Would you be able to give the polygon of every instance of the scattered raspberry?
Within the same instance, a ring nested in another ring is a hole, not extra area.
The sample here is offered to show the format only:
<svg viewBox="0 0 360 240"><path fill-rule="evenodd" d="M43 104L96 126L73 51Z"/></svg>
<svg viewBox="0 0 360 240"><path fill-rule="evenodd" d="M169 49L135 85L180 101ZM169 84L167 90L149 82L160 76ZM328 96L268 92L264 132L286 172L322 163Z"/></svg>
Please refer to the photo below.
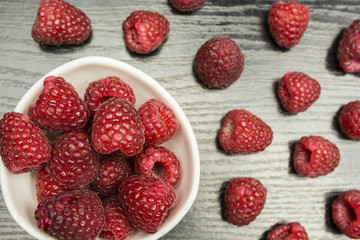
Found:
<svg viewBox="0 0 360 240"><path fill-rule="evenodd" d="M278 84L278 96L284 109L288 111L293 113L297 113L302 112L306 110L320 97L321 87L318 81L303 73L299 72L289 72L284 75Z"/></svg>
<svg viewBox="0 0 360 240"><path fill-rule="evenodd" d="M100 105L93 119L92 137L92 145L97 152L104 154L108 154L119 150L128 156L132 156L141 152L144 144L144 132L139 115L135 108L128 102L122 99L116 98L111 98Z"/></svg>
<svg viewBox="0 0 360 240"><path fill-rule="evenodd" d="M119 200L124 211L124 212L131 223L140 230L149 233L156 233L172 209L178 203L178 197L176 191L168 184L156 177L133 175L132 176L125 178L121 183L119 187Z"/></svg>
<svg viewBox="0 0 360 240"><path fill-rule="evenodd" d="M171 5L176 9L183 12L190 12L199 9L203 4L204 6L205 0L170 0Z"/></svg>
<svg viewBox="0 0 360 240"><path fill-rule="evenodd" d="M353 189L354 190L343 191L338 197L332 204L332 215L334 222L339 229L343 233L350 238L360 239L360 191Z"/></svg>
<svg viewBox="0 0 360 240"><path fill-rule="evenodd" d="M166 39L168 36L170 29L168 20L162 15L156 12L144 11L134 11L127 18L123 23L122 27L124 35L125 43L129 50L141 54L146 54L151 52L158 48Z"/></svg>
<svg viewBox="0 0 360 240"><path fill-rule="evenodd" d="M62 0L42 0L39 7L36 20L32 28L32 36L35 41L43 45L52 45L56 46L65 45L78 45L84 42L90 36L91 30L90 20L83 12L74 6Z"/></svg>
<svg viewBox="0 0 360 240"><path fill-rule="evenodd" d="M223 88L227 87L237 80L240 76L244 68L245 63L244 56L241 50L238 46L233 40L228 37L216 37L209 40L202 45L198 50L195 57L194 64L194 68L198 76L202 82L210 88Z"/></svg>
<svg viewBox="0 0 360 240"><path fill-rule="evenodd" d="M288 2L278 1L272 5L269 11L268 16L268 24L270 32L277 44L282 47L289 48L293 47L298 44L303 35L307 28L310 18L310 9L307 5L296 2Z"/></svg>
<svg viewBox="0 0 360 240"><path fill-rule="evenodd" d="M218 138L221 148L226 152L235 154L242 153L252 153L262 151L271 144L273 136L273 132L269 126L259 118L247 111L242 109L236 109L228 112L223 119L221 127L218 134Z"/></svg>
<svg viewBox="0 0 360 240"><path fill-rule="evenodd" d="M61 135L53 144L51 153L52 155L50 160L46 166L47 170L53 177L57 181L65 185L71 189L79 189L87 187L97 174L99 169L99 157L91 147L89 136L85 133L81 131L74 132L71 132Z"/></svg>
<svg viewBox="0 0 360 240"><path fill-rule="evenodd" d="M331 172L338 166L340 159L340 155L339 150L335 144L324 138L319 136L309 136L307 137L302 137L298 143L296 144L293 159L294 163L294 167L296 171L299 175L313 178L325 175Z"/></svg>
<svg viewBox="0 0 360 240"><path fill-rule="evenodd" d="M159 100L154 99L150 99L143 104L138 110L144 130L145 142L148 145L159 145L171 139L175 135L178 130L179 126L179 122L174 113L169 107Z"/></svg>
<svg viewBox="0 0 360 240"><path fill-rule="evenodd" d="M85 240L83 239L93 240L98 237L105 223L105 219L104 210L101 202L94 192L87 190L74 190L58 194L53 197L47 198L39 203L35 212L35 220L36 218L38 228L43 230L56 239L69 240Z"/></svg>
<svg viewBox="0 0 360 240"><path fill-rule="evenodd" d="M125 215L118 199L117 196L112 196L103 200L103 204L105 216L105 224L103 229L99 237L109 240L124 240L131 236L134 231L134 228L129 221Z"/></svg>
<svg viewBox="0 0 360 240"><path fill-rule="evenodd" d="M29 107L28 113L29 117L42 128L61 131L71 131L76 130L85 126L88 120L90 115L83 100L79 96L75 89L71 84L61 77L55 76L49 76L43 81L44 88L41 92L35 104Z"/></svg>
<svg viewBox="0 0 360 240"><path fill-rule="evenodd" d="M142 175L151 176L155 176L160 178L174 187L175 187L180 179L181 175L181 168L180 163L178 159L173 152L166 148L162 146L155 147L149 147L143 151L143 153L138 156L135 161L135 170L137 174Z"/></svg>
<svg viewBox="0 0 360 240"><path fill-rule="evenodd" d="M63 192L70 190L67 186L56 181L45 169L45 167L44 167L37 171L35 180L36 192L38 202L40 202L44 199L48 197L51 197Z"/></svg>
<svg viewBox="0 0 360 240"><path fill-rule="evenodd" d="M289 223L285 223L277 227L273 230L267 235L267 240L309 240L307 233L303 226L296 222L293 222Z"/></svg>
<svg viewBox="0 0 360 240"><path fill-rule="evenodd" d="M114 76L109 76L111 77L106 77L90 83L85 92L84 99L89 110L93 113L99 106L103 102L112 97L120 98L130 102L133 106L136 100L135 95L132 88L126 83L119 78Z"/></svg>
<svg viewBox="0 0 360 240"><path fill-rule="evenodd" d="M238 177L231 180L227 187L225 191L225 218L232 224L240 226L247 225L255 219L261 212L265 205L267 192L266 188L262 185L260 181L250 177L249 178L243 177Z"/></svg>
<svg viewBox="0 0 360 240"><path fill-rule="evenodd" d="M24 114L13 112L9 112L4 115L0 122L0 152L3 163L10 172L18 174L38 169L42 164L50 160L50 146L47 139L42 131Z"/></svg>
<svg viewBox="0 0 360 240"><path fill-rule="evenodd" d="M360 19L358 19L353 21L351 25L345 30L339 43L337 53L337 57L340 65L345 72L354 73L360 73Z"/></svg>
<svg viewBox="0 0 360 240"><path fill-rule="evenodd" d="M132 170L130 167L129 163L125 160L121 158L115 157L106 157L100 161L100 167L98 173L95 178L95 179L91 184L92 189L96 192L102 197L109 196L117 193L119 185L124 178L132 175Z"/></svg>
<svg viewBox="0 0 360 240"><path fill-rule="evenodd" d="M345 135L351 139L356 140L360 140L360 100L356 100L348 103L341 109L340 114L338 120L341 130Z"/></svg>

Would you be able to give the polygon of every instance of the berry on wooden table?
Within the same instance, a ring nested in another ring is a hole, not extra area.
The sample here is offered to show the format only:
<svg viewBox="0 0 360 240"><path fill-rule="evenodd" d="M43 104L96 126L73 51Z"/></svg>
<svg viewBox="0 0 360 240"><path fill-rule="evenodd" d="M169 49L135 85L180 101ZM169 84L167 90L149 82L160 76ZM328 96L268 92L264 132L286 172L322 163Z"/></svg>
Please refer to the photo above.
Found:
<svg viewBox="0 0 360 240"><path fill-rule="evenodd" d="M351 25L345 30L339 43L337 54L337 58L341 67L345 72L354 73L360 73L360 19L358 19L353 21Z"/></svg>
<svg viewBox="0 0 360 240"><path fill-rule="evenodd" d="M360 191L355 189L351 189L343 192L333 201L332 206L332 217L336 225L340 231L350 238L356 239L360 239Z"/></svg>
<svg viewBox="0 0 360 240"><path fill-rule="evenodd" d="M356 100L346 104L340 111L340 114L338 118L338 122L340 126L340 128L343 134L349 138L355 140L359 141L360 139L360 100Z"/></svg>
<svg viewBox="0 0 360 240"><path fill-rule="evenodd" d="M149 11L139 10L140 11L135 11L130 14L123 23L122 26L126 46L130 51L141 54L147 54L155 50L160 47L167 38L170 31L170 26L169 22L166 17L157 12L153 12Z"/></svg>
<svg viewBox="0 0 360 240"><path fill-rule="evenodd" d="M313 178L329 174L331 172L338 166L340 159L340 154L339 150L335 144L324 138L320 136L315 136L311 135L313 136L302 137L295 147L293 158L294 166L295 170L299 175Z"/></svg>
<svg viewBox="0 0 360 240"><path fill-rule="evenodd" d="M36 20L32 28L31 34L34 40L40 44L45 45L57 46L64 45L79 45L89 38L91 31L90 19L86 15L84 12L67 2L62 0L41 0L38 10Z"/></svg>
<svg viewBox="0 0 360 240"><path fill-rule="evenodd" d="M259 180L249 177L238 177L230 180L230 181L226 188L224 197L225 209L224 213L226 220L235 225L241 226L250 224L260 214L264 207L266 200L267 191L266 189Z"/></svg>
<svg viewBox="0 0 360 240"><path fill-rule="evenodd" d="M200 7L204 5L205 1L206 0L169 0L172 6L176 9L183 12L189 12L194 11L200 8Z"/></svg>
<svg viewBox="0 0 360 240"><path fill-rule="evenodd" d="M227 87L237 80L240 76L244 68L245 61L244 56L240 48L231 38L227 37L215 37L205 42L198 50L195 57L194 62L194 68L199 78L207 87L219 89Z"/></svg>
<svg viewBox="0 0 360 240"><path fill-rule="evenodd" d="M280 225L270 232L269 232L267 236L267 240L309 240L307 233L305 229L300 223L296 222L293 222L289 223L284 223Z"/></svg>
<svg viewBox="0 0 360 240"><path fill-rule="evenodd" d="M287 72L278 83L277 93L282 105L284 109L292 113L297 113L302 112L306 110L319 98L321 91L321 87L318 81L312 78L306 74L299 72Z"/></svg>
<svg viewBox="0 0 360 240"><path fill-rule="evenodd" d="M293 47L298 44L306 30L310 19L310 9L307 5L296 2L288 2L278 1L273 4L270 9L268 15L268 24L270 32L275 41L278 45L282 47L289 48Z"/></svg>
<svg viewBox="0 0 360 240"><path fill-rule="evenodd" d="M257 117L253 114L243 109L235 109L228 112L223 119L218 135L219 144L223 150L229 153L235 154L246 153L253 153L262 151L272 143L273 133L270 127L263 121Z"/></svg>

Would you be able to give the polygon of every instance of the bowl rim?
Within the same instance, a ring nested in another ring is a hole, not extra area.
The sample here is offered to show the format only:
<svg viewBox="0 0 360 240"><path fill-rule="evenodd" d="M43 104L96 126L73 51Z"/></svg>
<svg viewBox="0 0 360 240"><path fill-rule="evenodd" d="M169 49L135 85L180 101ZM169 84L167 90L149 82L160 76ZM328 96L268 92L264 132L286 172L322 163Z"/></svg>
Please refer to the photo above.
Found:
<svg viewBox="0 0 360 240"><path fill-rule="evenodd" d="M39 89L43 83L43 81L47 76L56 75L87 65L96 64L108 66L124 71L129 75L137 78L144 79L145 84L147 79L161 94L166 96L166 99L172 103L170 104L177 107L177 111L180 115L182 124L185 125L187 140L193 148L191 152L193 173L191 189L185 202L181 209L177 213L176 218L173 218L171 222L160 228L156 233L147 235L146 240L154 240L163 236L173 229L184 217L188 212L192 206L197 196L200 182L200 156L195 134L189 120L181 107L165 88L160 85L157 81L139 69L129 64L119 60L107 57L97 56L86 56L69 61L53 69L34 83L27 91L20 100L13 111L18 112L23 112L22 106L31 100L34 94L34 90ZM10 214L19 226L32 236L39 238L37 232L34 232L32 227L21 216L12 202L7 188L9 179L4 176L9 173L6 167L2 164L0 164L0 180L1 188L5 204Z"/></svg>

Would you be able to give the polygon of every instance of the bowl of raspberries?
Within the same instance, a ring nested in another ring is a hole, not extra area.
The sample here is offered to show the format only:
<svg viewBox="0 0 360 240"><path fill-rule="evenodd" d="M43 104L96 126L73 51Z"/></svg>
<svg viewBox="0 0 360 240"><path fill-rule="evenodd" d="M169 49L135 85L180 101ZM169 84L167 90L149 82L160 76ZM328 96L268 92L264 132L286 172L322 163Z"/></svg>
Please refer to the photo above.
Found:
<svg viewBox="0 0 360 240"><path fill-rule="evenodd" d="M104 57L91 56L74 60L58 67L47 74L34 84L23 97L13 111L6 113L0 121L0 139L2 163L0 167L2 192L9 211L17 223L36 239L158 239L178 224L190 209L196 197L199 185L200 171L200 162L196 139L189 121L181 108L174 99L159 83L143 72L121 61Z"/></svg>

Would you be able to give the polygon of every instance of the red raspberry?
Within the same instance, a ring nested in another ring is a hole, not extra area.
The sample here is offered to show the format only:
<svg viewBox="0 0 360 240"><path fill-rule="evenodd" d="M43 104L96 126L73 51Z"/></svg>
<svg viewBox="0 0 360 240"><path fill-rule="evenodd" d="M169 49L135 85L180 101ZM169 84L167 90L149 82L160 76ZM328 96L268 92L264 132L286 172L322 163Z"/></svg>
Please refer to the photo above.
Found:
<svg viewBox="0 0 360 240"><path fill-rule="evenodd" d="M67 186L56 181L45 169L45 167L43 167L37 172L35 180L36 192L38 202L39 202L48 197L51 197L63 192L70 190Z"/></svg>
<svg viewBox="0 0 360 240"><path fill-rule="evenodd" d="M293 157L294 165L295 170L299 175L313 178L325 175L331 172L338 166L340 159L340 155L339 150L335 144L324 138L320 136L309 136L307 137L302 137L296 145Z"/></svg>
<svg viewBox="0 0 360 240"><path fill-rule="evenodd" d="M272 5L269 11L268 16L268 24L270 32L277 44L282 47L289 48L293 47L298 44L303 35L307 28L310 18L310 9L307 5L296 2L288 2L278 1Z"/></svg>
<svg viewBox="0 0 360 240"><path fill-rule="evenodd" d="M126 83L119 78L114 76L103 78L96 81L91 82L87 88L85 94L84 99L89 110L93 113L99 106L103 102L112 97L120 98L130 102L133 106L136 100L135 95L132 88Z"/></svg>
<svg viewBox="0 0 360 240"><path fill-rule="evenodd" d="M222 125L220 129L218 134L218 138L221 148L225 151L229 153L237 154L242 153L252 153L262 151L271 144L273 136L273 132L269 126L259 118L247 111L242 109L236 109L228 112L225 116L222 121Z"/></svg>
<svg viewBox="0 0 360 240"><path fill-rule="evenodd" d="M135 161L135 172L140 175L155 176L160 178L174 187L176 186L181 177L181 168L180 163L178 159L174 153L168 149L162 146L158 146L156 147L150 147L146 149L143 153L138 156Z"/></svg>
<svg viewBox="0 0 360 240"><path fill-rule="evenodd" d="M13 112L9 112L4 115L0 122L0 151L2 160L7 169L11 172L19 174L40 168L41 164L48 162L51 156L50 151L50 146L47 139L42 131L24 114Z"/></svg>
<svg viewBox="0 0 360 240"><path fill-rule="evenodd" d="M94 180L91 184L92 189L96 192L102 197L109 196L117 193L119 185L124 178L132 175L132 170L128 162L122 158L114 157L106 157L101 160L99 170Z"/></svg>
<svg viewBox="0 0 360 240"><path fill-rule="evenodd" d="M171 5L176 9L183 12L188 12L193 11L199 9L203 4L204 6L205 0L170 0Z"/></svg>
<svg viewBox="0 0 360 240"><path fill-rule="evenodd" d="M85 240L83 239L93 240L98 237L105 223L105 219L104 210L101 202L94 192L87 190L74 190L61 193L53 197L47 198L39 203L35 212L35 220L36 218L38 228L43 230L51 236L57 239L68 240Z"/></svg>
<svg viewBox="0 0 360 240"><path fill-rule="evenodd" d="M156 12L145 11L141 10L132 12L123 23L122 27L124 35L125 43L129 50L141 54L146 54L151 52L158 48L166 39L168 36L170 29L168 20L162 15Z"/></svg>
<svg viewBox="0 0 360 240"><path fill-rule="evenodd" d="M84 42L90 36L91 30L90 20L83 12L74 6L62 0L41 0L37 14L37 18L32 28L32 37L37 42L44 45L54 45L56 46L73 44L74 45L78 45Z"/></svg>
<svg viewBox="0 0 360 240"><path fill-rule="evenodd" d="M345 72L354 73L360 73L360 19L358 19L353 21L351 25L345 30L339 43L337 54L337 58L341 67Z"/></svg>
<svg viewBox="0 0 360 240"><path fill-rule="evenodd" d="M264 207L266 200L267 191L265 187L256 179L249 177L238 177L232 179L226 188L225 193L224 201L225 205L225 210L224 214L226 219L232 224L240 226L247 225L255 219L261 212Z"/></svg>
<svg viewBox="0 0 360 240"><path fill-rule="evenodd" d="M52 153L51 159L46 166L47 170L53 177L57 181L65 185L71 189L79 189L87 187L97 174L99 169L99 157L92 148L90 140L88 135L80 130L75 132L71 132L61 135L53 144L51 153Z"/></svg>
<svg viewBox="0 0 360 240"><path fill-rule="evenodd" d="M289 223L285 223L280 225L270 232L267 236L267 240L307 240L309 239L306 231L303 226L302 226L297 222L293 222Z"/></svg>
<svg viewBox="0 0 360 240"><path fill-rule="evenodd" d="M132 176L125 178L121 183L119 187L119 200L124 211L124 212L131 223L140 230L151 234L157 232L165 220L171 210L174 208L178 201L178 197L176 192L173 187L156 177L133 175Z"/></svg>
<svg viewBox="0 0 360 240"><path fill-rule="evenodd" d="M61 131L72 131L84 127L88 120L90 115L83 100L79 96L75 89L71 84L61 77L53 76L49 76L43 81L44 88L40 94L35 104L29 107L28 113L29 117L42 128Z"/></svg>
<svg viewBox="0 0 360 240"><path fill-rule="evenodd" d="M321 87L318 81L303 73L299 72L290 72L286 73L278 83L278 96L284 109L288 111L293 113L297 113L302 112L306 110L320 97Z"/></svg>
<svg viewBox="0 0 360 240"><path fill-rule="evenodd" d="M356 140L360 140L360 100L356 100L348 103L341 109L340 114L338 120L341 130L345 135L351 139Z"/></svg>
<svg viewBox="0 0 360 240"><path fill-rule="evenodd" d="M144 132L139 115L135 108L128 102L122 99L116 98L111 98L100 105L100 106L96 112L93 120L92 137L92 144L96 151L103 154L108 154L119 150L128 156L136 155L142 151L144 143Z"/></svg>
<svg viewBox="0 0 360 240"><path fill-rule="evenodd" d="M241 50L235 42L231 38L227 37L216 37L209 40L202 45L198 50L195 57L194 64L194 68L198 76L202 82L210 88L223 88L227 87L237 80L240 76L244 68L245 61L244 56Z"/></svg>
<svg viewBox="0 0 360 240"><path fill-rule="evenodd" d="M338 197L338 198L333 201L332 206L332 217L336 225L340 230L343 233L350 238L360 239L360 191L353 189L354 190L343 191Z"/></svg>
<svg viewBox="0 0 360 240"><path fill-rule="evenodd" d="M99 237L109 240L124 240L131 236L134 231L134 228L129 221L125 215L117 196L112 196L103 200L103 204L105 216L105 224L103 229Z"/></svg>
<svg viewBox="0 0 360 240"><path fill-rule="evenodd" d="M150 99L143 104L138 110L144 130L145 142L148 145L159 145L171 139L175 135L178 130L179 126L179 122L174 113L169 107L159 100L154 99Z"/></svg>

